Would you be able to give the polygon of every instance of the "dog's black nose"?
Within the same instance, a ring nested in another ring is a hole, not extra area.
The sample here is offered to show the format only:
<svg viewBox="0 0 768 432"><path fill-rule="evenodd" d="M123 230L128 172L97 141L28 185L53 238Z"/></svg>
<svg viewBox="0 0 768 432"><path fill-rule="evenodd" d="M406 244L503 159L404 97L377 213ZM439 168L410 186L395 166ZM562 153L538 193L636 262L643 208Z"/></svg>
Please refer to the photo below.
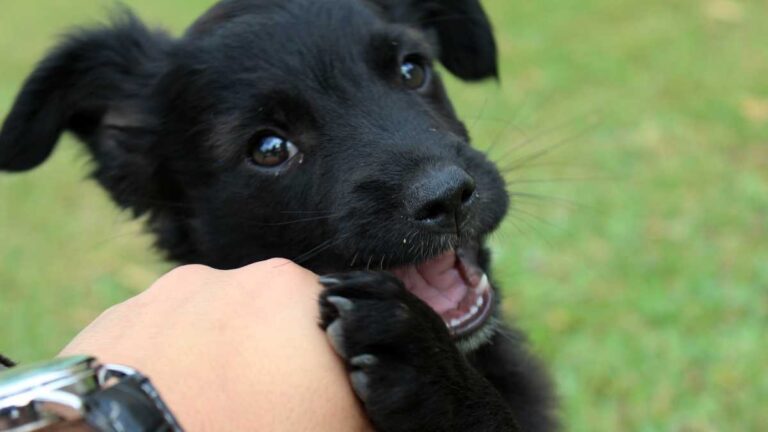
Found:
<svg viewBox="0 0 768 432"><path fill-rule="evenodd" d="M423 226L434 231L443 232L458 232L461 225L467 218L469 206L471 205L476 187L474 179L464 170L456 166L447 166L430 169L419 175L407 192L405 201L409 215Z"/></svg>

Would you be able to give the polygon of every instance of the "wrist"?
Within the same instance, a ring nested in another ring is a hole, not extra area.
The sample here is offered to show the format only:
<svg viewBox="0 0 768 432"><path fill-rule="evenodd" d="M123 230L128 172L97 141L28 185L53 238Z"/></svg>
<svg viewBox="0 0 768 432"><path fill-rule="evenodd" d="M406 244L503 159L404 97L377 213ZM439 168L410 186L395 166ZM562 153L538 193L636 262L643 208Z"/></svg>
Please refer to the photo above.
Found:
<svg viewBox="0 0 768 432"><path fill-rule="evenodd" d="M74 430L157 432L182 431L181 427L148 379L138 372L125 366L99 364L93 357L75 356L13 368L0 373L0 430L17 431L29 431L57 429Z"/></svg>

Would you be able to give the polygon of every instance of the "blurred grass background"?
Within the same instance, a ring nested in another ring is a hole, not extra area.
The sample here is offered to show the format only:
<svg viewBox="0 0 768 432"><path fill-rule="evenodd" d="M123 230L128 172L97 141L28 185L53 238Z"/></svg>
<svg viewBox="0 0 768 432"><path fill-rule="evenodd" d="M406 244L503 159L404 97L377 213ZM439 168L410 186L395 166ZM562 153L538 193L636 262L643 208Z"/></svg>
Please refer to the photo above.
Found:
<svg viewBox="0 0 768 432"><path fill-rule="evenodd" d="M468 85L449 79L450 91L478 146L486 149L507 172L516 206L494 240L496 273L506 293L505 308L518 319L553 372L562 398L564 424L571 431L768 431L768 348L768 155L768 4L763 0L621 0L484 1L497 30L501 59L501 84ZM52 160L34 172L18 175L0 174L0 351L24 361L52 356L81 328L105 308L143 289L170 266L153 253L140 225L116 209L93 183L84 180L89 162L71 138L64 139ZM23 79L63 29L105 20L112 3L98 0L40 0L32 2L4 1L0 18L0 117L4 118ZM148 23L160 25L177 34L213 2L209 0L126 0Z"/></svg>

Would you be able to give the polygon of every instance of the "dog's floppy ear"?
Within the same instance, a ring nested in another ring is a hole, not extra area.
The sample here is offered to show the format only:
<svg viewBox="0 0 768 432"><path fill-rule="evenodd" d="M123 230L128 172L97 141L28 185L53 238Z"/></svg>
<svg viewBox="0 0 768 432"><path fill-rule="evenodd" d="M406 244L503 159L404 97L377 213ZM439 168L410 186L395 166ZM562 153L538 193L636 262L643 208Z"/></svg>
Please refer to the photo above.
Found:
<svg viewBox="0 0 768 432"><path fill-rule="evenodd" d="M61 134L66 130L71 130L88 143L94 153L99 150L92 137L98 130L106 113L115 109L121 111L121 105L140 98L156 75L166 39L163 35L149 32L131 13L123 11L110 26L76 33L70 36L41 62L24 84L0 131L0 170L21 171L31 169L42 163L51 153Z"/></svg>
<svg viewBox="0 0 768 432"><path fill-rule="evenodd" d="M452 73L465 80L478 80L498 76L497 49L491 24L478 0L371 0L383 10L386 17L392 21L412 24L427 30L434 31L439 45L440 61Z"/></svg>

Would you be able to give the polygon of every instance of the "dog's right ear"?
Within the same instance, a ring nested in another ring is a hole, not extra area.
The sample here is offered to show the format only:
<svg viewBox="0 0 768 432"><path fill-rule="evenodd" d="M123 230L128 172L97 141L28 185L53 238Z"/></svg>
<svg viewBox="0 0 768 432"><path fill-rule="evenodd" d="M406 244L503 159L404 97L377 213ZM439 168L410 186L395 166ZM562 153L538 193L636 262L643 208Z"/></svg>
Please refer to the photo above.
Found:
<svg viewBox="0 0 768 432"><path fill-rule="evenodd" d="M92 152L99 152L90 138L97 132L108 112L125 112L124 106L129 106L139 100L159 74L169 40L165 35L148 31L134 16L126 11L108 27L79 32L70 36L41 62L24 84L0 131L0 170L21 171L32 169L43 162L51 153L61 134L66 130L71 130L90 145Z"/></svg>
<svg viewBox="0 0 768 432"><path fill-rule="evenodd" d="M436 38L442 64L452 73L462 79L473 81L498 76L497 49L492 26L479 0L368 0L380 8L385 17L393 21L413 25L432 32Z"/></svg>

